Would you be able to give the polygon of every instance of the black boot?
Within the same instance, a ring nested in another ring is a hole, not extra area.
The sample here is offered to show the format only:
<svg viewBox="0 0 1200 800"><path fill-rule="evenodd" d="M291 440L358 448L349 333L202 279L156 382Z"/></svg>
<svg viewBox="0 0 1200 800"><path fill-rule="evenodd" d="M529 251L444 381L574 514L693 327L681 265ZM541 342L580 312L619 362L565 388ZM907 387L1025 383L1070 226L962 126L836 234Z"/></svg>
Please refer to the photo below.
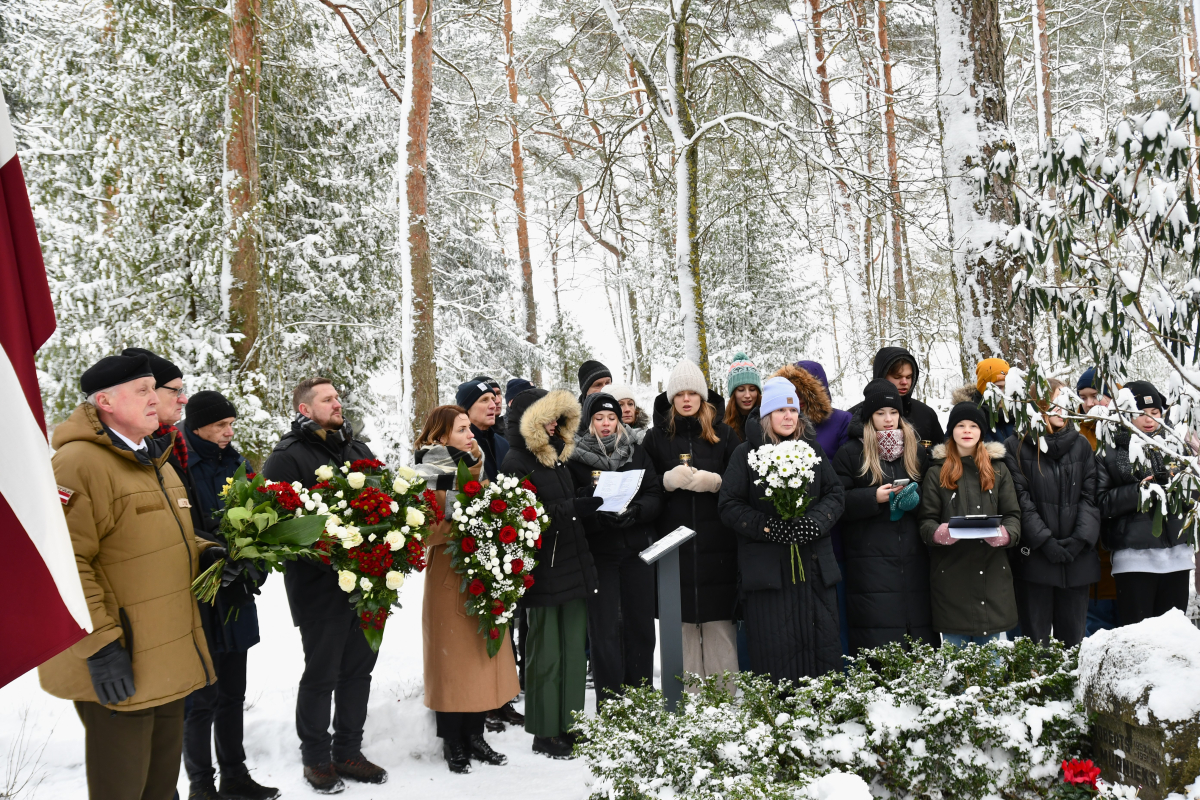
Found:
<svg viewBox="0 0 1200 800"><path fill-rule="evenodd" d="M505 765L508 760L506 756L497 752L487 743L482 734L473 734L468 737L466 747L471 758L492 765Z"/></svg>
<svg viewBox="0 0 1200 800"><path fill-rule="evenodd" d="M574 758L572 744L562 736L550 737L535 737L533 743L533 751L555 759L565 760Z"/></svg>
<svg viewBox="0 0 1200 800"><path fill-rule="evenodd" d="M205 783L195 783L191 784L188 796L188 800L220 800L214 781L209 781Z"/></svg>
<svg viewBox="0 0 1200 800"><path fill-rule="evenodd" d="M505 722L512 725L520 727L524 725L525 719L524 715L517 711L514 707L512 701L510 701L494 712Z"/></svg>
<svg viewBox="0 0 1200 800"><path fill-rule="evenodd" d="M462 741L443 740L443 754L451 772L458 774L468 774L471 770L471 763L467 748Z"/></svg>
<svg viewBox="0 0 1200 800"><path fill-rule="evenodd" d="M249 772L238 775L221 774L220 794L223 800L274 800L280 797L280 791L275 788L262 786L252 779Z"/></svg>
<svg viewBox="0 0 1200 800"><path fill-rule="evenodd" d="M486 713L485 718L485 726L487 731L493 733L500 733L506 731L506 724L500 710L491 710Z"/></svg>

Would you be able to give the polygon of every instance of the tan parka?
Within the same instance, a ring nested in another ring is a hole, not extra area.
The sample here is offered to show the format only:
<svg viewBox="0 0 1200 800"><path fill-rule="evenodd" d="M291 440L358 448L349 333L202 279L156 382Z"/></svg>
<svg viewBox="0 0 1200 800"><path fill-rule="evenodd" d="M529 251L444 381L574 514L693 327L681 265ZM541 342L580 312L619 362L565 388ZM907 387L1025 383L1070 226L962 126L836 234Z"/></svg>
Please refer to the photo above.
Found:
<svg viewBox="0 0 1200 800"><path fill-rule="evenodd" d="M199 550L212 544L194 536L185 487L168 461L172 439L150 445L163 451L151 459L114 444L100 421L95 408L85 402L55 429L52 442L56 450L52 463L62 500L84 594L90 608L93 633L39 667L40 684L49 694L71 700L98 702L85 659L116 639L132 654L135 695L109 708L130 711L161 705L184 697L216 679L190 584L199 573Z"/></svg>

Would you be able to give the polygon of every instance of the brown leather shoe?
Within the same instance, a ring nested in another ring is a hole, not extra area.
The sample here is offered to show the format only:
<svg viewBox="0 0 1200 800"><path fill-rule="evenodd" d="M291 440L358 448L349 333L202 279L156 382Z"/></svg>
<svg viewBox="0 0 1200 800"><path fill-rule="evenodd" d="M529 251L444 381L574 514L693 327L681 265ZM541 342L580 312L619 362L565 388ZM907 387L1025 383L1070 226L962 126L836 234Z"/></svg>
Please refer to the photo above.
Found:
<svg viewBox="0 0 1200 800"><path fill-rule="evenodd" d="M333 762L333 768L339 776L359 782L373 784L384 784L388 778L388 773L382 768L366 759L363 753L359 752L345 760Z"/></svg>
<svg viewBox="0 0 1200 800"><path fill-rule="evenodd" d="M345 790L345 784L338 776L332 763L327 763L319 766L304 766L303 773L305 779L316 792L322 794L338 794Z"/></svg>

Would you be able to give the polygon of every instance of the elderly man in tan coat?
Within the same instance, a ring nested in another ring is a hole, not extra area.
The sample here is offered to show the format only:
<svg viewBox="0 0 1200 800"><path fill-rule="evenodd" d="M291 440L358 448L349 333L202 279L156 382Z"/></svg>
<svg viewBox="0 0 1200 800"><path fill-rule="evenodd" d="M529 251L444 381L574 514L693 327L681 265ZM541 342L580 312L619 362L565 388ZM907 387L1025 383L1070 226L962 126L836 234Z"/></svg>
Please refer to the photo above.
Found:
<svg viewBox="0 0 1200 800"><path fill-rule="evenodd" d="M53 465L93 626L92 634L38 668L42 687L53 696L73 700L86 732L86 765L90 800L170 800L175 792L181 757L185 696L216 679L190 584L199 573L199 548L211 545L194 537L187 496L182 482L168 463L172 439L150 440L157 427L155 381L146 357L111 356L101 360L81 376L80 387L87 398L53 434Z"/></svg>

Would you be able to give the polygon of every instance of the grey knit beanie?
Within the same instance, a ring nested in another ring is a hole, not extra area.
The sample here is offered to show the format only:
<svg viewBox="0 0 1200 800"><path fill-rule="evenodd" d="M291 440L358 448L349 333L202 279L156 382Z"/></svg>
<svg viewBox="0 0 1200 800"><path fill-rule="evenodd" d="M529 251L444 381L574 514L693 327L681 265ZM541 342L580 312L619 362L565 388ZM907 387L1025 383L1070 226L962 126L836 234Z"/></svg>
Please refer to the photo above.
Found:
<svg viewBox="0 0 1200 800"><path fill-rule="evenodd" d="M708 389L703 373L697 365L689 360L685 359L678 363L671 373L667 381L665 391L668 401L673 401L674 397L681 392L690 390L699 394L703 400L708 400Z"/></svg>

